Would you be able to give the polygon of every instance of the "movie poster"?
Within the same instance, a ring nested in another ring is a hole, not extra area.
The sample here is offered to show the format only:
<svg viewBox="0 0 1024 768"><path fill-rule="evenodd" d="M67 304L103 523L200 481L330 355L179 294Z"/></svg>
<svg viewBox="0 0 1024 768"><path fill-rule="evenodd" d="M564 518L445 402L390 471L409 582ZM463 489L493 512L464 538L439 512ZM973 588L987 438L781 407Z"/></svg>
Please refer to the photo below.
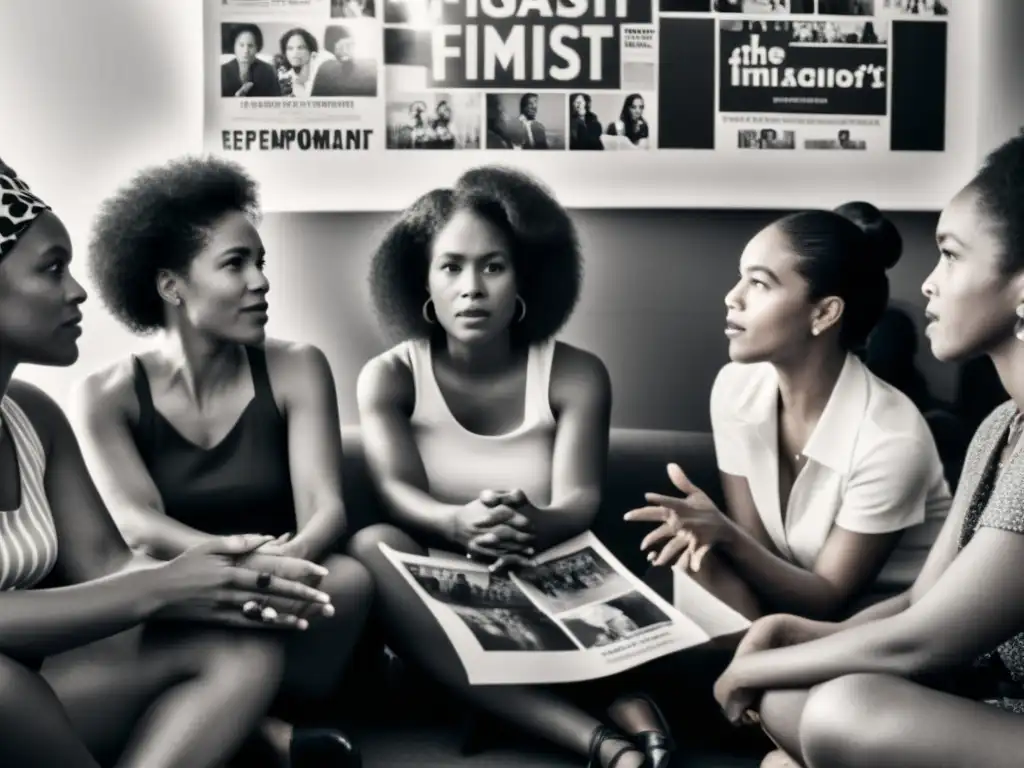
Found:
<svg viewBox="0 0 1024 768"><path fill-rule="evenodd" d="M361 174L372 167L393 176L395 168L438 168L437 152L456 153L443 162L454 172L519 151L548 153L517 157L516 164L553 173L592 173L626 160L600 160L593 152L629 153L631 167L656 168L698 150L738 158L761 149L819 157L825 152L883 156L893 152L944 153L946 142L949 6L962 0L206 0L206 148L244 160L267 153L327 157L339 169L351 161ZM629 196L621 197L616 207L629 207Z"/></svg>

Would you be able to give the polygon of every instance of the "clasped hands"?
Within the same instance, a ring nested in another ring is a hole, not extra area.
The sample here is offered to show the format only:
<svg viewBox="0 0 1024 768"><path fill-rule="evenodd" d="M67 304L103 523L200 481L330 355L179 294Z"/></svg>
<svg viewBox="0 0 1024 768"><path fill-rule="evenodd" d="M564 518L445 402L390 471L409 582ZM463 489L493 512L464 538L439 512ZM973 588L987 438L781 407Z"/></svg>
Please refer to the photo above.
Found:
<svg viewBox="0 0 1024 768"><path fill-rule="evenodd" d="M654 566L675 565L697 572L708 551L729 539L735 531L734 524L703 491L691 482L677 464L673 463L666 468L672 485L684 495L677 497L654 493L646 493L645 498L649 505L627 512L623 519L633 522L653 522L659 525L642 540L641 549L648 552L648 561Z"/></svg>
<svg viewBox="0 0 1024 768"><path fill-rule="evenodd" d="M514 569L535 567L532 557L535 553L536 533L534 519L536 509L520 489L506 491L484 490L477 499L465 505L454 517L453 541L465 549L468 557L490 561L490 569L495 572Z"/></svg>

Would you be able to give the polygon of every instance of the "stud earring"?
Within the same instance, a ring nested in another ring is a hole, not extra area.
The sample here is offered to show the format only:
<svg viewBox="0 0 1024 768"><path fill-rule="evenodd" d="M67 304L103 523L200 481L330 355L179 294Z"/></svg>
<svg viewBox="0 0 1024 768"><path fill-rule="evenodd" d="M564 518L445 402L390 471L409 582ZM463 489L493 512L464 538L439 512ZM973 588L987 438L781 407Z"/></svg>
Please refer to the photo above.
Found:
<svg viewBox="0 0 1024 768"><path fill-rule="evenodd" d="M818 336L820 332L819 328L815 327L813 328L812 328L811 332L813 336Z"/></svg>
<svg viewBox="0 0 1024 768"><path fill-rule="evenodd" d="M1016 315L1017 319L1015 324L1014 333L1015 337L1020 341L1024 341L1024 302L1016 308Z"/></svg>

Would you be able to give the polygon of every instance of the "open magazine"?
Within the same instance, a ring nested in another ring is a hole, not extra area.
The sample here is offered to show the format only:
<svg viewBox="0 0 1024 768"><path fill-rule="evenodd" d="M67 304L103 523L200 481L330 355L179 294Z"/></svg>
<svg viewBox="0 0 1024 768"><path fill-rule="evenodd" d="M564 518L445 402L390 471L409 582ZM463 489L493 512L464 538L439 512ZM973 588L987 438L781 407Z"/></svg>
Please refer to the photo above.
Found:
<svg viewBox="0 0 1024 768"><path fill-rule="evenodd" d="M408 555L381 544L381 549L433 613L456 650L471 684L538 684L572 682L608 676L680 650L706 643L716 637L744 630L751 623L678 570L674 574L675 607L669 604L620 563L592 533L586 532L536 557L537 568L512 574L492 574L486 566L449 553L432 552L429 556Z"/></svg>

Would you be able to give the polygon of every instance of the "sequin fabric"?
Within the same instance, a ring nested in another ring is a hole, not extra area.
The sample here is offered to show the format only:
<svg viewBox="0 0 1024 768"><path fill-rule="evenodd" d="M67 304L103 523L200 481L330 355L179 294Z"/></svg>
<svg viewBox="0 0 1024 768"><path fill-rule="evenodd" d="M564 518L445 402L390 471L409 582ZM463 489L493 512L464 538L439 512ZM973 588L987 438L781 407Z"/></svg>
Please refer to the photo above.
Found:
<svg viewBox="0 0 1024 768"><path fill-rule="evenodd" d="M1013 402L1009 401L994 410L978 429L970 445L953 505L952 515L963 504L969 505L960 532L959 549L963 549L981 526L1024 534L1024 446L1011 457L1000 475L999 468L1000 455L1006 444L1010 425L1018 411ZM985 702L1024 715L1024 631L978 659L977 667L990 667L994 664L1011 688L1020 688L1020 698L1002 696Z"/></svg>

